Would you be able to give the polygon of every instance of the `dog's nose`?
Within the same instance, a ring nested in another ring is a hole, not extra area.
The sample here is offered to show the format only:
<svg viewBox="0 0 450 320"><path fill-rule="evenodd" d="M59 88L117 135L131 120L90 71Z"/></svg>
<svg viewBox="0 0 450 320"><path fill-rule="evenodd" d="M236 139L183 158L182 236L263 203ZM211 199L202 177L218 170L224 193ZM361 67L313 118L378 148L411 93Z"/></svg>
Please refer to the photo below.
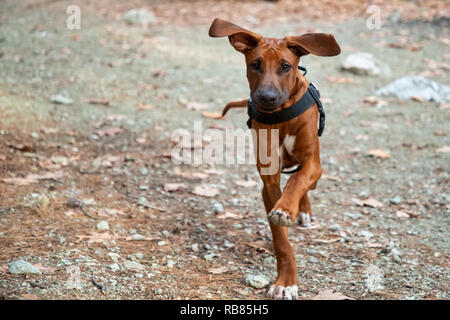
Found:
<svg viewBox="0 0 450 320"><path fill-rule="evenodd" d="M264 90L259 93L259 97L264 104L271 105L275 103L278 97L278 93L276 91L272 90Z"/></svg>

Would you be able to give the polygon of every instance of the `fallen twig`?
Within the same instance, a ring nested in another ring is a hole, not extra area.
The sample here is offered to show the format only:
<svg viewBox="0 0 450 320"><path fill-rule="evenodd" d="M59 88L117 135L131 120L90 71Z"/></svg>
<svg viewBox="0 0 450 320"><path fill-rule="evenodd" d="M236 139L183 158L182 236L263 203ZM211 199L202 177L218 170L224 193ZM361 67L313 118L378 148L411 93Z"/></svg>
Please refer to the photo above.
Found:
<svg viewBox="0 0 450 320"><path fill-rule="evenodd" d="M90 218L94 219L98 219L98 217L95 217L89 214L85 208L85 203L82 201L78 199L74 198L70 198L66 204L68 207L73 208L80 208L83 213Z"/></svg>

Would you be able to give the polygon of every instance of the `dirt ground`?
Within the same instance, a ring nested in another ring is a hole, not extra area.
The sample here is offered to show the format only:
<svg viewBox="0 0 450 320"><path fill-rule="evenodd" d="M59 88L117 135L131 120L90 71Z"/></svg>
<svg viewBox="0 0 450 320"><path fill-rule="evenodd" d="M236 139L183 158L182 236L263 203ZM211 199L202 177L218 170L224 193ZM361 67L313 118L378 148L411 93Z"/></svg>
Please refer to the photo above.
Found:
<svg viewBox="0 0 450 320"><path fill-rule="evenodd" d="M247 275L263 275L274 281L277 269L271 246L271 236L260 194L261 184L254 165L176 165L168 156L172 147L171 134L177 127L193 131L193 120L202 120L204 128L246 128L246 112L234 110L222 121L203 116L201 111L219 112L228 101L246 98L249 94L243 57L229 46L228 40L207 37L208 26L217 15L270 37L321 31L335 34L343 53L333 58L306 56L300 62L308 68L307 77L320 87L327 116L326 130L320 140L323 177L310 195L316 229L291 228L290 236L297 257L300 299L311 299L328 288L354 299L449 299L449 109L448 104L380 97L377 105L365 102L377 89L404 75L421 75L449 86L450 55L449 40L450 4L445 1L375 1L381 8L382 28L369 31L366 25L366 1L243 1L164 2L160 1L81 1L81 30L66 29L67 1L2 1L0 5L0 299L263 299L266 288L255 289L244 282ZM359 76L340 71L340 63L348 54L360 51L369 52L390 66L392 75L384 77ZM122 15L131 8L146 8L155 14L157 22L146 27L124 23ZM42 274L15 275L8 271L8 263L21 259L38 267ZM74 100L68 105L51 103L51 97L60 93ZM381 287L372 291L368 283L379 276ZM83 209L70 204L71 198L84 202ZM99 230L98 222L108 221L109 230ZM200 185L209 192L203 197L195 191ZM182 183L170 192L166 183ZM217 189L219 194L210 197L209 191Z"/></svg>

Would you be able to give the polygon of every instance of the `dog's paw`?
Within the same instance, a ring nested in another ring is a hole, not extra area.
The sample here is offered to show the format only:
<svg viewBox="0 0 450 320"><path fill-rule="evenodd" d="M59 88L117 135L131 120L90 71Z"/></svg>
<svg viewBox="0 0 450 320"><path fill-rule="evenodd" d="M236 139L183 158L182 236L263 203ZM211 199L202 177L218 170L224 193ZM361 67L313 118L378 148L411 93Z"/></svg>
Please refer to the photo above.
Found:
<svg viewBox="0 0 450 320"><path fill-rule="evenodd" d="M309 228L312 226L311 221L311 217L309 213L301 212L300 211L297 221L299 225L305 228Z"/></svg>
<svg viewBox="0 0 450 320"><path fill-rule="evenodd" d="M291 215L279 209L275 209L277 210L273 210L268 214L268 218L271 223L275 225L284 226L291 226L292 222Z"/></svg>
<svg viewBox="0 0 450 320"><path fill-rule="evenodd" d="M279 300L297 300L298 296L298 288L296 285L292 286L283 287L283 286L272 285L269 289L267 293L267 297Z"/></svg>

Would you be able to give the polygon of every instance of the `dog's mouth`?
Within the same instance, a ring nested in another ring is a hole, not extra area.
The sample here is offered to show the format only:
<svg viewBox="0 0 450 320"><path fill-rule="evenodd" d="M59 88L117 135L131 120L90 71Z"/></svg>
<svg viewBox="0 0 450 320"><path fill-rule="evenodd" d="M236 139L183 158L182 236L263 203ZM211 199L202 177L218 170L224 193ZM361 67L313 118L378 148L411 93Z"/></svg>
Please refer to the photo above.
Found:
<svg viewBox="0 0 450 320"><path fill-rule="evenodd" d="M277 92L277 98L273 97L272 99L268 99L261 94L260 92L256 91L255 93L251 92L251 97L252 101L256 108L263 112L273 112L280 108L286 101L287 100L284 93L282 92Z"/></svg>
<svg viewBox="0 0 450 320"><path fill-rule="evenodd" d="M253 99L253 97L252 96L252 101L257 109L264 112L271 112L275 111L281 107L284 103L286 101L278 101L274 103L269 104L262 102L258 99Z"/></svg>

